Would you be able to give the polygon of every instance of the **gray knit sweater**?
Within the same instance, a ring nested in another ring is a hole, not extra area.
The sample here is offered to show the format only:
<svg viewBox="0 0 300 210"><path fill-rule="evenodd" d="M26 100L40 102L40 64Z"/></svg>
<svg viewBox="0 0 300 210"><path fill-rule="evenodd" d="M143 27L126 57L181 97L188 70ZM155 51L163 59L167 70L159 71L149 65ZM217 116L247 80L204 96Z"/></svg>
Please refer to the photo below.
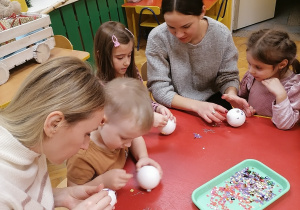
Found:
<svg viewBox="0 0 300 210"><path fill-rule="evenodd" d="M223 93L228 87L232 86L238 89L239 85L239 74L237 66L238 53L232 38L231 33L225 25L206 16L209 25L207 31L201 42L196 45L186 43L182 43L173 35L169 32L166 23L164 23L153 29L149 35L146 48L148 86L153 95L154 99L158 102L166 106L171 107L171 103L176 93L184 97L201 101L206 101L210 96L219 91Z"/></svg>

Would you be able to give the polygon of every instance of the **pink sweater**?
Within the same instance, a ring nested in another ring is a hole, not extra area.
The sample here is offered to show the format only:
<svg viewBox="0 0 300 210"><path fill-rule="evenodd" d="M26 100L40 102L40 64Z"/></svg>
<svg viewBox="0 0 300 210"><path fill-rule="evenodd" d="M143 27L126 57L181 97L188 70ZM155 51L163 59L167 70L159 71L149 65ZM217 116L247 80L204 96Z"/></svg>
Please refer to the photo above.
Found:
<svg viewBox="0 0 300 210"><path fill-rule="evenodd" d="M272 121L276 126L277 128L285 130L291 128L298 122L300 117L299 113L300 107L300 74L295 74L293 73L290 77L280 80L285 89L287 93L287 98L282 102L278 104L275 104L275 96L271 93L268 90L261 82L255 80L255 78L247 71L241 82L239 93L239 96L245 98L252 107L256 110L256 114L266 116L272 117Z"/></svg>

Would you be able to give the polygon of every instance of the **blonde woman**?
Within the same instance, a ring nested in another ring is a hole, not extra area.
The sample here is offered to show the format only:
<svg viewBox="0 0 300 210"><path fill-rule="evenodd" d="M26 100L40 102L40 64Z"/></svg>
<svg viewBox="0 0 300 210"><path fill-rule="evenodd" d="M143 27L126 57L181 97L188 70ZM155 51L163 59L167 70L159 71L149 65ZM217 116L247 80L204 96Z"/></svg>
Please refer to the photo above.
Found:
<svg viewBox="0 0 300 210"><path fill-rule="evenodd" d="M92 187L81 186L58 189L52 189L47 170L46 158L54 164L59 164L73 155L81 148L86 150L89 145L89 134L98 127L103 117L103 111L105 99L103 88L87 64L77 58L71 57L63 57L51 60L35 69L26 79L9 105L0 112L0 209L51 209L55 207L62 206L72 209L113 209L109 204L111 200L106 191L102 191L103 185Z"/></svg>

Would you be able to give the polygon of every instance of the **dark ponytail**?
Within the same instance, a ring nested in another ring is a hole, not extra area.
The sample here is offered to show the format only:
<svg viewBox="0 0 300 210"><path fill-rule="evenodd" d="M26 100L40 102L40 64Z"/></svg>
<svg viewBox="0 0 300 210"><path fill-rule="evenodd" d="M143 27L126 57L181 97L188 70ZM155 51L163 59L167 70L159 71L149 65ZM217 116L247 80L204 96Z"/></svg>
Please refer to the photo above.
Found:
<svg viewBox="0 0 300 210"><path fill-rule="evenodd" d="M293 72L296 74L299 74L300 72L300 64L299 60L295 58L291 64L293 68Z"/></svg>
<svg viewBox="0 0 300 210"><path fill-rule="evenodd" d="M201 15L204 4L203 5L203 0L162 0L162 7L161 5L163 15L168 12L171 12L176 11L185 15L190 15L199 16Z"/></svg>

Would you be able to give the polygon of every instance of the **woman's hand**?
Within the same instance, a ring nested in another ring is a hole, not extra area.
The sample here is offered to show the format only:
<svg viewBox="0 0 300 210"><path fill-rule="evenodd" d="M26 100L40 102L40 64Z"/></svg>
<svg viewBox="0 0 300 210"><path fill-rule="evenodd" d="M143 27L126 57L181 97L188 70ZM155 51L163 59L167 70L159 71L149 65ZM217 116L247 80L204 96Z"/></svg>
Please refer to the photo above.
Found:
<svg viewBox="0 0 300 210"><path fill-rule="evenodd" d="M163 173L161 168L159 164L155 161L152 159L148 157L142 157L144 158L140 158L136 164L136 167L137 171L142 167L148 165L149 165L153 166L157 168L159 172L161 177L162 177Z"/></svg>
<svg viewBox="0 0 300 210"><path fill-rule="evenodd" d="M233 107L238 108L242 110L243 110L247 117L250 117L254 115L256 111L255 110L252 106L251 107L245 99L233 94L223 94L221 98L229 102Z"/></svg>
<svg viewBox="0 0 300 210"><path fill-rule="evenodd" d="M108 171L101 175L100 175L105 187L116 191L120 189L126 185L129 179L133 178L133 174L129 174L123 169L112 169Z"/></svg>
<svg viewBox="0 0 300 210"><path fill-rule="evenodd" d="M77 209L100 210L110 210L114 208L110 205L111 199L107 191L103 191L103 186L102 184L98 186L93 186L79 185L70 187L62 188L57 188L53 189L54 198L56 207L65 207L69 209Z"/></svg>
<svg viewBox="0 0 300 210"><path fill-rule="evenodd" d="M193 100L195 104L192 106L196 107L194 108L195 112L207 122L210 123L214 122L218 123L223 121L225 118L223 114L227 113L228 111L227 109L219 105L213 103L207 102Z"/></svg>

